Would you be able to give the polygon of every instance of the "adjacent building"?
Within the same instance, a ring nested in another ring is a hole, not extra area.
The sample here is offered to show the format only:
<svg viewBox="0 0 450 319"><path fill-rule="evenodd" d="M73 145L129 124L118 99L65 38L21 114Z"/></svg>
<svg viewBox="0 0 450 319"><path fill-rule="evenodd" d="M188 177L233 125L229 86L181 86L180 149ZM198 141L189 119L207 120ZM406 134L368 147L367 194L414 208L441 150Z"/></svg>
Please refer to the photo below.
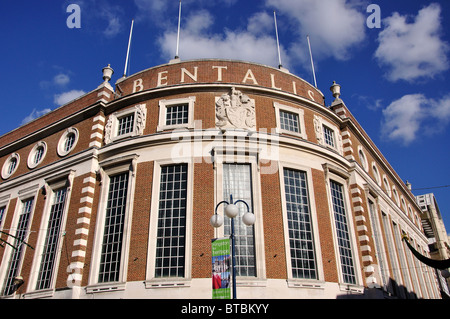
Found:
<svg viewBox="0 0 450 319"><path fill-rule="evenodd" d="M212 276L211 240L231 235L230 221L225 215L223 227L213 228L209 222L218 203L229 198L245 201L255 218L254 226L244 226L241 217L248 209L242 202L235 221L238 298L441 298L436 272L415 259L400 238L406 233L417 250L429 257L429 243L420 218L422 211L414 196L342 101L338 84L332 84L333 103L326 106L323 92L287 70L248 62L227 60L203 60L183 61L175 60L120 79L112 86L110 82L113 71L109 66L103 69L104 82L91 92L39 118L0 137L0 225L2 246L0 250L0 295L4 298L211 298ZM223 215L223 204L217 213Z"/></svg>

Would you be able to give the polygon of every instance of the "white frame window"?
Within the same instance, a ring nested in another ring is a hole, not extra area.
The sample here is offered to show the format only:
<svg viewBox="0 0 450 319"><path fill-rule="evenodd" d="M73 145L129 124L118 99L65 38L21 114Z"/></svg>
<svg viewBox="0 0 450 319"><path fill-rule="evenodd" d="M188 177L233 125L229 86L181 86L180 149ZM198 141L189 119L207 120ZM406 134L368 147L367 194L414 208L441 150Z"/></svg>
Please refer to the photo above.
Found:
<svg viewBox="0 0 450 319"><path fill-rule="evenodd" d="M47 145L46 143L41 141L41 142L37 143L30 152L28 157L27 164L30 169L32 169L36 167L42 162L46 155L47 151Z"/></svg>
<svg viewBox="0 0 450 319"><path fill-rule="evenodd" d="M250 226L245 225L242 221L242 216L248 211L244 203L238 203L239 213L234 220L235 251L236 259L236 276L245 277L257 277L254 225ZM249 212L253 214L253 203L254 201L253 192L251 164L247 163L222 163L223 177L223 199L230 203L230 196L233 196L233 201L242 200L246 202L249 207ZM225 210L226 205L220 208L224 217L224 236L231 237L231 219L222 212Z"/></svg>
<svg viewBox="0 0 450 319"><path fill-rule="evenodd" d="M320 239L318 235L318 225L315 202L311 169L297 164L287 163L280 163L279 170L284 231L285 244L286 250L286 261L288 276L288 286L297 288L300 287L308 287L323 288L323 282L324 278L321 254ZM300 265L305 262L302 257L304 248L314 255L314 265L308 264L309 270L315 272L314 278L294 276L295 268L301 269ZM295 183L295 185L286 184L285 171L302 174L303 178ZM293 214L294 205L300 205L304 207L303 214ZM294 238L296 242L293 248L291 242ZM297 231L299 236L294 236L293 231ZM308 227L300 227L300 224L308 225ZM305 217L310 220L303 219L298 217ZM298 254L293 254L294 249ZM293 267L297 261L297 267ZM286 192L289 187L289 192Z"/></svg>
<svg viewBox="0 0 450 319"><path fill-rule="evenodd" d="M102 185L98 210L97 223L95 231L94 246L91 268L89 278L89 285L87 288L88 293L102 292L107 291L115 291L124 289L127 278L129 247L130 242L129 237L131 230L131 222L134 202L135 180L138 156L134 154L117 159L112 159L99 163L101 168L99 172L102 180ZM113 254L104 250L104 248L113 246L117 247ZM107 252L112 257L111 261L102 258ZM113 262L115 269L108 268L108 262ZM105 240L105 233L108 233L110 238ZM116 226L121 228L117 231L113 228Z"/></svg>
<svg viewBox="0 0 450 319"><path fill-rule="evenodd" d="M20 155L17 153L12 153L7 159L4 164L2 168L1 175L3 179L7 179L13 175L17 170L20 163Z"/></svg>
<svg viewBox="0 0 450 319"><path fill-rule="evenodd" d="M350 290L359 293L363 293L361 267L357 252L356 234L354 232L355 227L353 223L352 211L349 196L348 184L350 177L347 172L335 166L325 163L324 167L326 178L328 202L332 228L333 232L334 247L338 273L339 275L340 289L344 291ZM345 250L346 254L342 254L341 248Z"/></svg>
<svg viewBox="0 0 450 319"><path fill-rule="evenodd" d="M317 115L314 115L314 125L316 137L319 145L321 145L337 152L341 155L343 155L343 148L342 139L339 128L327 120ZM332 143L330 142L330 138L332 139Z"/></svg>
<svg viewBox="0 0 450 319"><path fill-rule="evenodd" d="M72 127L65 130L60 139L58 143L57 150L58 155L62 157L66 156L67 155L74 149L77 144L79 137L79 133L77 129Z"/></svg>
<svg viewBox="0 0 450 319"><path fill-rule="evenodd" d="M322 125L324 140L324 144L332 148L336 148L336 142L335 131L331 128L328 126L324 124L325 125Z"/></svg>
<svg viewBox="0 0 450 319"><path fill-rule="evenodd" d="M394 280L391 282L392 292L396 297L405 298L405 290L406 288L403 284L403 279L400 270L398 251L395 246L393 231L391 225L390 217L385 213L385 209L382 208L382 221L385 233L385 239L387 243L388 247L388 251L389 257L391 264L392 275Z"/></svg>
<svg viewBox="0 0 450 319"><path fill-rule="evenodd" d="M263 222L261 195L260 171L259 154L259 150L248 148L243 153L239 147L230 145L229 147L214 147L212 151L214 155L215 189L215 204L225 200L229 202L230 198L224 198L224 172L223 163L234 164L249 164L250 166L253 196L252 211L255 215L256 220L254 226L255 250L256 276L237 276L239 286L264 286L266 278L264 243ZM225 226L214 229L215 234L215 238L220 238L225 236ZM233 194L233 201L240 200L239 195ZM223 216L223 208L220 206L217 212Z"/></svg>
<svg viewBox="0 0 450 319"><path fill-rule="evenodd" d="M390 275L389 266L388 266L383 239L380 223L379 221L378 206L377 200L371 196L367 196L367 203L369 210L369 217L372 230L372 236L374 240L375 248L375 253L378 261L378 265L381 282L381 286L385 291L392 292L392 286L390 280L389 281Z"/></svg>
<svg viewBox="0 0 450 319"><path fill-rule="evenodd" d="M52 297L55 289L55 279L57 276L62 251L61 246L65 237L61 235L65 228L71 193L71 186L73 182L74 174L74 170L69 172L59 173L46 179L43 189L51 195L46 195L46 200L43 214L40 226L41 231L37 240L35 257L37 256L33 261L31 274L27 289L30 293L27 294L27 298L33 298Z"/></svg>
<svg viewBox="0 0 450 319"><path fill-rule="evenodd" d="M36 200L35 201L37 190L39 189L39 185L35 185L19 191L19 197L16 205L12 223L14 229L10 231L12 235L26 242L30 234L31 221L33 220ZM19 248L15 250L7 244L5 247L4 258L0 268L0 282L2 282L1 295L6 297L14 295L12 281L15 276L20 275L22 267L24 255L25 255L27 246L15 239L11 242L9 238L8 242ZM8 290L8 294L4 293Z"/></svg>
<svg viewBox="0 0 450 319"><path fill-rule="evenodd" d="M176 163L170 160L155 161L154 168L152 186L152 199L149 232L148 258L145 287L147 288L174 287L189 286L191 278L192 256L192 225L193 193L193 164L190 162L178 162ZM181 266L177 263L181 261L179 251L174 252L174 256L176 263L176 269L170 265L170 256L166 255L157 255L166 246L178 250L183 243L184 266ZM188 179L184 181L181 180L181 172L178 177L176 171L172 171L173 182L166 179L169 175L169 168L176 168L178 167L185 167L187 171L184 176ZM160 194L164 196L173 191L177 192L184 188L184 194L175 195L169 198L160 198ZM178 232L184 231L184 237L180 242L180 238L172 237L173 231ZM185 196L182 205L174 205L174 200L182 198L179 196ZM176 208L176 213L183 213L185 217L180 219L181 215L175 216L173 208ZM166 267L168 270L169 276L163 276ZM159 260L163 261L166 260L169 264L160 264ZM159 222L164 222L167 227L163 227ZM184 225L177 224L184 219ZM179 183L186 183L182 185Z"/></svg>
<svg viewBox="0 0 450 319"><path fill-rule="evenodd" d="M166 130L177 129L189 129L194 127L194 108L196 97L191 95L190 97L184 98L165 100L159 100L159 120L157 128L158 132ZM178 108L172 112L173 111L168 112L168 110L173 108ZM174 120L178 123L173 123Z"/></svg>
<svg viewBox="0 0 450 319"><path fill-rule="evenodd" d="M329 180L330 185L331 199L333 216L337 247L339 252L338 256L339 256L340 271L342 282L345 284L357 285L357 275L355 261L356 257L354 252L351 235L351 229L349 221L350 217L348 207L346 203L345 189L343 184L333 179Z"/></svg>
<svg viewBox="0 0 450 319"><path fill-rule="evenodd" d="M381 187L381 178L380 173L377 166L375 162L372 162L372 168L373 174L375 178L375 180L379 187L380 185Z"/></svg>
<svg viewBox="0 0 450 319"><path fill-rule="evenodd" d="M361 145L358 145L358 154L361 164L362 168L367 172L369 171L368 161L364 151Z"/></svg>
<svg viewBox="0 0 450 319"><path fill-rule="evenodd" d="M275 110L276 126L276 132L279 133L292 135L297 136L301 138L306 140L307 138L304 117L304 110L290 106L284 105L274 101L273 106ZM283 123L281 112L294 116L293 120L295 123L286 127ZM293 130L288 128L296 126L298 127L298 131Z"/></svg>
<svg viewBox="0 0 450 319"><path fill-rule="evenodd" d="M105 127L105 135L104 139L106 144L107 144L123 139L142 135L144 131L146 124L147 109L146 104L141 104L134 107L119 111L112 114L109 117Z"/></svg>

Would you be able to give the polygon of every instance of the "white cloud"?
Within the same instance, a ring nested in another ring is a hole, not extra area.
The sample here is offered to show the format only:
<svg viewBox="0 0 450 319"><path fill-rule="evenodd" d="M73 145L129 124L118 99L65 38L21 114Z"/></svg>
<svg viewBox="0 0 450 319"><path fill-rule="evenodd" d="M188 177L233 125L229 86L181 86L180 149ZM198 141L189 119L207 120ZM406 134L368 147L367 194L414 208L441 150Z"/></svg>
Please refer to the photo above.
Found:
<svg viewBox="0 0 450 319"><path fill-rule="evenodd" d="M387 78L392 81L402 80L411 81L422 78L431 78L449 68L449 62L447 56L449 49L449 44L440 39L441 23L441 9L439 5L433 3L419 11L417 16L413 17L403 16L396 12L391 16L383 20L384 26L378 37L379 45L375 55L380 65L388 67Z"/></svg>
<svg viewBox="0 0 450 319"><path fill-rule="evenodd" d="M35 119L40 117L51 111L51 109L50 109L46 108L48 109L39 110L33 109L33 111L26 117L22 120L21 125L24 125L30 122Z"/></svg>
<svg viewBox="0 0 450 319"><path fill-rule="evenodd" d="M70 90L72 91L65 92L61 94L56 94L54 97L54 103L60 106L64 105L85 94L85 92L81 90Z"/></svg>
<svg viewBox="0 0 450 319"><path fill-rule="evenodd" d="M431 99L426 97L422 94L406 95L390 104L387 108L383 110L382 134L389 139L399 141L406 145L410 144L419 137L419 133L428 136L441 132L447 126L450 121L450 95L446 96L439 100Z"/></svg>
<svg viewBox="0 0 450 319"><path fill-rule="evenodd" d="M57 75L53 78L53 82L57 85L60 86L64 86L68 84L70 81L70 77L67 75L62 73Z"/></svg>
<svg viewBox="0 0 450 319"><path fill-rule="evenodd" d="M121 8L117 6L110 6L105 3L106 4L101 6L100 15L103 19L107 21L108 25L107 26L104 30L103 33L106 37L111 38L115 36L122 31L123 26L120 17Z"/></svg>
<svg viewBox="0 0 450 319"><path fill-rule="evenodd" d="M215 20L207 10L202 10L187 17L187 22L182 30L182 35L180 38L179 56L184 60L200 58L224 58L251 61L271 65L276 65L278 60L277 56L276 43L275 37L271 34L270 36L262 34L259 31L255 33L255 24L258 19L262 20L263 25L267 25L267 17L263 14L258 14L251 17L246 29L231 30L225 29L223 33L212 33L208 31L212 26ZM176 50L176 38L177 34L175 30L167 30L159 39L163 56L167 59L173 58ZM282 47L283 54L286 54Z"/></svg>
<svg viewBox="0 0 450 319"><path fill-rule="evenodd" d="M309 35L315 60L332 57L338 60L348 60L351 56L351 50L363 42L365 38L366 23L365 11L359 3L361 1L333 0L266 0L266 4L289 18L291 23L290 32L298 37L292 45L290 54L299 58L304 62L309 60L306 36Z"/></svg>

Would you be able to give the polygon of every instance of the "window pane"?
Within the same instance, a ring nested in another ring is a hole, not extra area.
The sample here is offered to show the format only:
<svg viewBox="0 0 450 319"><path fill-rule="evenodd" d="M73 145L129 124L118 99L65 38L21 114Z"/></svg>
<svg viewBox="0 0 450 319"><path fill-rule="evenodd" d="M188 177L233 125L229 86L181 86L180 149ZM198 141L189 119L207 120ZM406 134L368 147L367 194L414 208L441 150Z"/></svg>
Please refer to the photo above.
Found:
<svg viewBox="0 0 450 319"><path fill-rule="evenodd" d="M161 167L160 192L159 201L158 220L155 271L155 277L185 277L185 249L187 186L187 164L181 164Z"/></svg>
<svg viewBox="0 0 450 319"><path fill-rule="evenodd" d="M298 114L293 113L280 110L280 123L281 129L290 131L298 133L300 133L299 122Z"/></svg>
<svg viewBox="0 0 450 319"><path fill-rule="evenodd" d="M242 216L248 211L244 203L238 203L239 210L239 214L235 219L234 225L235 229L236 275L241 276L256 276L255 240L254 239L254 226L247 226L242 221ZM229 201L231 194L233 197L233 201L244 200L249 206L251 214L253 211L253 196L252 187L251 168L250 164L223 164L223 199ZM224 232L226 236L231 235L231 220L224 213Z"/></svg>
<svg viewBox="0 0 450 319"><path fill-rule="evenodd" d="M131 114L118 119L118 131L117 135L123 135L132 132L134 128L134 113Z"/></svg>
<svg viewBox="0 0 450 319"><path fill-rule="evenodd" d="M34 164L38 164L41 160L44 153L44 149L41 145L41 147L38 147L35 152L33 162Z"/></svg>
<svg viewBox="0 0 450 319"><path fill-rule="evenodd" d="M343 186L336 182L331 180L330 182L335 224L336 228L339 252L340 260L344 282L350 284L356 284L356 278L351 247L350 237L347 220L345 205L344 203Z"/></svg>
<svg viewBox="0 0 450 319"><path fill-rule="evenodd" d="M328 127L324 125L323 127L324 135L324 139L326 144L330 146L335 147L334 136L334 131Z"/></svg>
<svg viewBox="0 0 450 319"><path fill-rule="evenodd" d="M58 250L58 246L61 229L61 225L64 209L67 190L68 189L64 188L54 192L54 198L50 213L48 224L48 228L43 251L40 269L36 288L37 290L50 288L53 274L54 264Z"/></svg>
<svg viewBox="0 0 450 319"><path fill-rule="evenodd" d="M307 187L306 172L297 171L288 169L284 169L285 193L286 198L287 214L291 260L293 278L317 279L317 275L312 226Z"/></svg>
<svg viewBox="0 0 450 319"><path fill-rule="evenodd" d="M3 218L6 210L6 207L1 207L0 210L0 228L2 225Z"/></svg>
<svg viewBox="0 0 450 319"><path fill-rule="evenodd" d="M65 152L69 152L72 148L75 141L75 134L73 133L69 133L66 138L64 144L64 150Z"/></svg>
<svg viewBox="0 0 450 319"><path fill-rule="evenodd" d="M11 175L14 171L17 165L17 160L16 158L12 158L9 165L8 170L8 175Z"/></svg>
<svg viewBox="0 0 450 319"><path fill-rule="evenodd" d="M166 125L188 124L188 113L189 105L187 104L182 104L180 105L175 105L167 107L166 112Z"/></svg>
<svg viewBox="0 0 450 319"><path fill-rule="evenodd" d="M119 276L121 264L121 258L124 222L127 200L128 183L129 173L128 172L110 177L110 185L109 189L106 213L100 266L99 277L99 282L111 282L119 280Z"/></svg>

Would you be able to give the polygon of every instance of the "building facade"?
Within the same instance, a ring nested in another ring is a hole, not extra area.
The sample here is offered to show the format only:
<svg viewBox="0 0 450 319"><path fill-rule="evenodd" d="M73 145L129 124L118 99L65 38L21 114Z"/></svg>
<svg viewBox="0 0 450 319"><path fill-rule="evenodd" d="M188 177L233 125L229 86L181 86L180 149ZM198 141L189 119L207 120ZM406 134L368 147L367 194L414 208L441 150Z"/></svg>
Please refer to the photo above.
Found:
<svg viewBox="0 0 450 319"><path fill-rule="evenodd" d="M340 97L339 85L332 84L334 102L328 107L322 92L285 69L238 61L222 60L181 61L177 59L118 80L113 88L110 83L112 68L103 68L104 82L93 91L11 132L0 137L0 214L1 218L0 285L2 298L211 298L211 239L230 235L230 221L226 216L222 227L214 228L209 224L217 204L230 198L246 201L256 220L253 226L243 225L241 217L247 208L243 205L235 221L238 298L441 298L435 271L415 260L400 238L406 233L420 253L428 255L428 243L420 219L420 208L411 192L352 115ZM223 215L223 206L217 213Z"/></svg>

